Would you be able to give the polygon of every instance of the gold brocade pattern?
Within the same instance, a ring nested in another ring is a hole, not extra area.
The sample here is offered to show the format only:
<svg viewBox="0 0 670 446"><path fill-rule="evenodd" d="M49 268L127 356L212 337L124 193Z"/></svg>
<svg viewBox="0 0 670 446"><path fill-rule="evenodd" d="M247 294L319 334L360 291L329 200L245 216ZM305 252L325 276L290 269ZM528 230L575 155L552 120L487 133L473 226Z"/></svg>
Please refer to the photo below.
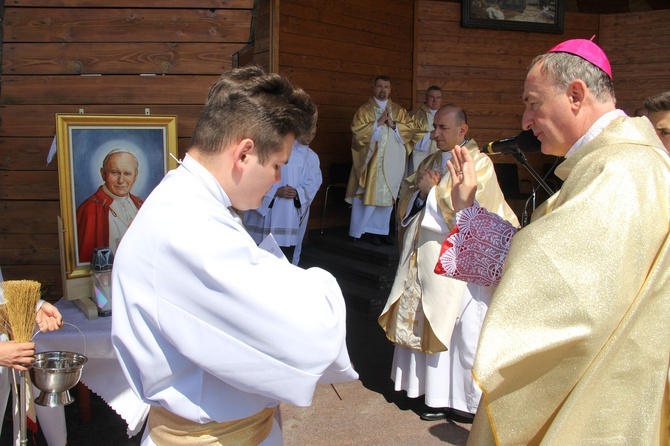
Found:
<svg viewBox="0 0 670 446"><path fill-rule="evenodd" d="M443 240L451 229L454 213L450 195L452 182L446 169L439 185L434 188L438 206L448 229L447 233L437 232L421 226L426 212L425 208L415 215L401 236L402 248L398 269L386 306L378 320L389 340L399 345L429 353L437 353L447 350L456 320L459 315L461 300L467 284L461 281L438 275L433 272ZM496 179L492 163L486 155L480 153L476 141L470 140L466 146L474 160L477 173L478 185L476 196L478 202L517 226L519 221L505 201ZM403 182L398 207L398 216L404 216L417 187L415 183L416 175L412 175ZM442 171L441 165L442 153L438 152L423 160L418 170L429 169Z"/></svg>
<svg viewBox="0 0 670 446"><path fill-rule="evenodd" d="M374 99L370 98L367 103L359 108L353 118L351 128L353 134L351 147L352 159L352 168L346 192L346 201L351 204L354 197L358 197L365 205L380 206L392 206L397 198L397 193L404 174L408 150L405 143L411 139L415 129L411 118L405 109L394 103L389 98L386 108L391 111L391 115L396 124L398 132L403 142L398 141L393 130L384 125L381 130L380 139L370 148L376 122L383 110L379 108Z"/></svg>
<svg viewBox="0 0 670 446"><path fill-rule="evenodd" d="M621 117L557 168L557 174L566 180L562 188L544 208L536 210L531 224L514 235L501 282L493 296L481 334L473 373L484 394L467 444L476 446L499 445L668 445L668 366L670 358L670 233L670 161L648 122Z"/></svg>
<svg viewBox="0 0 670 446"><path fill-rule="evenodd" d="M239 446L257 446L269 435L272 429L276 407L267 408L256 414L239 420L218 423L212 422L201 424L180 417L159 406L151 406L148 419L148 427L151 438L157 446L214 445L220 445L227 444Z"/></svg>
<svg viewBox="0 0 670 446"><path fill-rule="evenodd" d="M419 108L413 110L409 113L413 120L414 124L416 130L411 140L407 143L408 151L412 159L412 165L414 170L430 155L434 153L438 150L435 140L430 140L430 145L428 150L424 152L414 150L415 146L430 132L431 132L434 126L434 115L426 105L422 104Z"/></svg>

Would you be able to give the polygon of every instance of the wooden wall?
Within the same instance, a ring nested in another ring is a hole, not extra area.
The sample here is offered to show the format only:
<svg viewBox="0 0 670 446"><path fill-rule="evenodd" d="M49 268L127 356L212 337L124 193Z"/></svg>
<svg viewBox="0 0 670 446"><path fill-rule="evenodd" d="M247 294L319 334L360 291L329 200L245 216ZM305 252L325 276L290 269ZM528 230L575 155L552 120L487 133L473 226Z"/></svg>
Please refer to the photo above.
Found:
<svg viewBox="0 0 670 446"><path fill-rule="evenodd" d="M644 98L670 89L670 26L670 9L636 13L600 15L600 43L609 56L612 67L618 106L630 114L643 105Z"/></svg>
<svg viewBox="0 0 670 446"><path fill-rule="evenodd" d="M318 150L323 163L350 160L350 124L355 111L372 96L374 77L381 74L389 75L392 80L391 99L406 108L411 107L412 88L413 24L413 3L402 0L388 0L380 10L378 0L346 0L339 2L324 2L320 0L281 0L279 46L279 72L310 93L319 107L319 127L314 145Z"/></svg>
<svg viewBox="0 0 670 446"><path fill-rule="evenodd" d="M48 299L55 300L62 295L56 218L60 214L57 160L47 165L46 158L54 135L56 113L78 113L81 108L88 114L144 114L147 107L151 114L177 115L180 155L184 152L209 87L222 72L231 67L232 55L249 42L254 0L14 0L4 5L0 105L0 265L5 279L32 279L40 281Z"/></svg>
<svg viewBox="0 0 670 446"><path fill-rule="evenodd" d="M210 84L235 61L252 58L263 66L273 68L307 90L320 107L319 130L312 145L320 156L327 185L329 164L350 161L350 121L356 109L372 94L372 79L379 74L389 74L393 80L392 99L408 109L421 102L426 87L437 82L445 89L445 101L459 102L469 112L471 135L481 143L518 134L523 107L520 98L526 67L532 58L563 39L596 35L612 60L620 106L631 113L645 96L669 88L668 10L612 15L566 13L564 35L460 28L461 5L458 1L406 0L373 0L42 0L15 0L5 3L3 12L2 79L0 86L0 266L6 279L37 279L44 285L47 299L54 300L62 296L56 217L60 213L57 162L46 165L46 158L55 130L55 113L143 114L148 107L152 114L178 115L180 157L184 151ZM310 227L319 227L324 188L314 203ZM250 46L252 25L258 39ZM502 162L515 162L509 156L500 157ZM530 161L543 163L539 155Z"/></svg>
<svg viewBox="0 0 670 446"><path fill-rule="evenodd" d="M319 106L318 132L311 146L319 155L324 178L324 185L312 206L310 227L318 227L323 206L323 195L325 187L330 181L328 166L332 163L351 162L351 120L356 110L372 96L374 77L383 74L390 76L392 81L391 99L405 108L411 107L413 72L413 37L414 9L413 2L404 0L386 0L381 8L379 0L346 0L335 2L325 2L321 0L281 0L279 24L279 37L278 72L306 90ZM329 198L333 218L343 208ZM338 219L340 225L348 225L348 217Z"/></svg>
<svg viewBox="0 0 670 446"><path fill-rule="evenodd" d="M443 88L443 102L456 102L466 110L470 129L468 134L481 144L517 135L521 130L521 118L524 108L521 97L527 67L535 56L544 52L561 41L572 38L588 38L598 33L599 15L565 13L564 34L470 28L461 28L461 4L448 2L420 0L417 21L417 38L415 46L417 54L415 103L419 104L424 101L426 87L436 84ZM540 172L543 164L554 160L539 153L527 156L536 169ZM493 162L515 163L512 155L496 155ZM520 169L520 177L531 178L524 169Z"/></svg>

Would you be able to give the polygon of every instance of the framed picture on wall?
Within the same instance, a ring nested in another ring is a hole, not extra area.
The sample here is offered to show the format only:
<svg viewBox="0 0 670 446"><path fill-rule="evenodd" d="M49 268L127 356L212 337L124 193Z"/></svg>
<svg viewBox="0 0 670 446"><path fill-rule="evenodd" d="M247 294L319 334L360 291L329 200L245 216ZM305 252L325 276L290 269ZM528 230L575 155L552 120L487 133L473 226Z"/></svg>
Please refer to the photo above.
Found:
<svg viewBox="0 0 670 446"><path fill-rule="evenodd" d="M558 33L563 32L563 27L565 0L463 0L462 15L462 23L464 27L471 27L539 32Z"/></svg>
<svg viewBox="0 0 670 446"><path fill-rule="evenodd" d="M57 149L61 216L63 228L63 257L67 279L89 275L93 248L110 247L113 253L143 202L168 171L178 165L170 155L177 156L177 145L176 116L142 115L112 115L56 114Z"/></svg>

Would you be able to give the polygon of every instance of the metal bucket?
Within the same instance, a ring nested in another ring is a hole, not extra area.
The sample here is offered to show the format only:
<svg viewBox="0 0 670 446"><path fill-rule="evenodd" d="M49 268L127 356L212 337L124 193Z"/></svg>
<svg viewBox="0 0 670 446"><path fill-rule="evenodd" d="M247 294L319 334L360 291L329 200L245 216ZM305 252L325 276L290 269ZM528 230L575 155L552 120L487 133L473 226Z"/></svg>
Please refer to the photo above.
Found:
<svg viewBox="0 0 670 446"><path fill-rule="evenodd" d="M68 391L75 386L79 381L83 366L87 361L87 357L82 354L64 351L49 351L35 354L35 359L30 365L29 371L32 382L41 392L39 396L34 400L36 404L47 407L54 407L68 405L74 401Z"/></svg>

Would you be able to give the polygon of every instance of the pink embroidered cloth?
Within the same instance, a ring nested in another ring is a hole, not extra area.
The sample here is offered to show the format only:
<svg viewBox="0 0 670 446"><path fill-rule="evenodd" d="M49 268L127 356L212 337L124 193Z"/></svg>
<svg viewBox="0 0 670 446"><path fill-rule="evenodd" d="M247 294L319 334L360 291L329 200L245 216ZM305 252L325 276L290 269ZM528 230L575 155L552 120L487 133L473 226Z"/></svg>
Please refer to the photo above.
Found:
<svg viewBox="0 0 670 446"><path fill-rule="evenodd" d="M451 232L445 239L441 247L440 255L434 271L438 274L483 286L493 286L499 283L503 268L507 255L512 237L516 234L517 228L499 216L475 204L459 212L456 217L456 224Z"/></svg>

